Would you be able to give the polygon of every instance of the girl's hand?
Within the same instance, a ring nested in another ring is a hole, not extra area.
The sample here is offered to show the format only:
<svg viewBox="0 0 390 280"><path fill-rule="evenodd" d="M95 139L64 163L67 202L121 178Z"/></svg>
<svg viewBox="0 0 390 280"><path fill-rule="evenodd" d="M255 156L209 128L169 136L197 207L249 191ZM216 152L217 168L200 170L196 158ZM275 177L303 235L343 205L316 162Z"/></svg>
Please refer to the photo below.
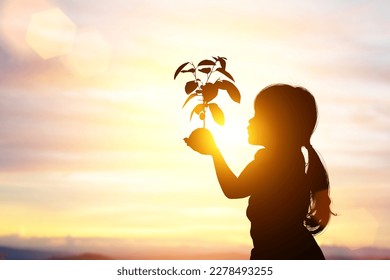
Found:
<svg viewBox="0 0 390 280"><path fill-rule="evenodd" d="M198 152L205 155L212 155L218 152L218 147L217 147L215 142L213 136L209 130L205 128L199 128L195 130L194 130L188 138L183 139L189 147Z"/></svg>

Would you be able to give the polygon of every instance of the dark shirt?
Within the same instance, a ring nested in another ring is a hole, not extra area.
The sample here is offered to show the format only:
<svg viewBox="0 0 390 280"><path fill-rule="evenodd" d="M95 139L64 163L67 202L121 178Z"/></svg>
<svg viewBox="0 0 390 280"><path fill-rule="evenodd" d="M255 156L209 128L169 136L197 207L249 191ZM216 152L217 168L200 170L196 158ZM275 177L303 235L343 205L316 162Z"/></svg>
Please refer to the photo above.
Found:
<svg viewBox="0 0 390 280"><path fill-rule="evenodd" d="M310 201L310 191L306 178L304 158L302 152L298 149L294 151L286 153L268 151L267 149L261 149L256 153L255 158L243 171L239 176L240 184L249 189L250 195L247 211L247 216L251 223L251 235L254 246L251 259L324 259L323 254L312 236L304 225L304 220L308 212Z"/></svg>

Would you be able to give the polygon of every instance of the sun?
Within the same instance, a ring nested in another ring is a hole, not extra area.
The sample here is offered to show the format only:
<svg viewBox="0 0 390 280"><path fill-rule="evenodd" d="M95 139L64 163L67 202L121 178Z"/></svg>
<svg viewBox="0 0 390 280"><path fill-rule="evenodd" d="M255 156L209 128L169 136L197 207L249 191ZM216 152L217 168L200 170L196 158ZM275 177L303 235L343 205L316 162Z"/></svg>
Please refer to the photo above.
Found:
<svg viewBox="0 0 390 280"><path fill-rule="evenodd" d="M241 121L232 121L224 123L226 125L221 126L217 124L209 122L208 128L214 136L216 142L221 149L228 150L235 150L240 148L240 147L248 144L248 139L247 126L245 122Z"/></svg>

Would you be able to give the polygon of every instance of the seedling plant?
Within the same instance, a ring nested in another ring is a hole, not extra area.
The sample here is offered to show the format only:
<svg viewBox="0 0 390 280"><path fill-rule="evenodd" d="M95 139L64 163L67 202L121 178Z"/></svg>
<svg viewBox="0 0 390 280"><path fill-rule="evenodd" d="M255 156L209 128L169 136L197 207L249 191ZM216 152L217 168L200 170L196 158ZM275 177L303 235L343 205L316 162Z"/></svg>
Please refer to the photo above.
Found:
<svg viewBox="0 0 390 280"><path fill-rule="evenodd" d="M210 59L201 60L196 66L193 62L188 62L184 63L178 67L174 75L174 80L181 73L188 73L192 74L193 78L185 84L184 90L188 96L183 105L183 108L191 100L196 97L200 97L199 102L192 110L190 116L190 121L194 114L198 115L199 119L203 121L203 128L206 128L206 115L207 111L210 111L212 117L215 122L220 125L224 125L225 121L225 116L223 112L216 102L212 102L217 96L220 90L225 90L233 101L240 103L241 95L234 83L235 82L233 77L226 69L226 58L217 56Z"/></svg>

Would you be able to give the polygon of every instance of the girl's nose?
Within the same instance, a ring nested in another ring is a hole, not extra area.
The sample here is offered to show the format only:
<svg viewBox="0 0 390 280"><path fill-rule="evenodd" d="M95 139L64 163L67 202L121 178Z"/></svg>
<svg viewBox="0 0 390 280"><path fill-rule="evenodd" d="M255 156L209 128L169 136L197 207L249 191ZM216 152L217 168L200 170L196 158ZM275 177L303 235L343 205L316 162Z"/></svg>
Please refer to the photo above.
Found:
<svg viewBox="0 0 390 280"><path fill-rule="evenodd" d="M248 124L247 129L249 130L252 125L253 127L253 122L254 118L252 118L248 120Z"/></svg>

